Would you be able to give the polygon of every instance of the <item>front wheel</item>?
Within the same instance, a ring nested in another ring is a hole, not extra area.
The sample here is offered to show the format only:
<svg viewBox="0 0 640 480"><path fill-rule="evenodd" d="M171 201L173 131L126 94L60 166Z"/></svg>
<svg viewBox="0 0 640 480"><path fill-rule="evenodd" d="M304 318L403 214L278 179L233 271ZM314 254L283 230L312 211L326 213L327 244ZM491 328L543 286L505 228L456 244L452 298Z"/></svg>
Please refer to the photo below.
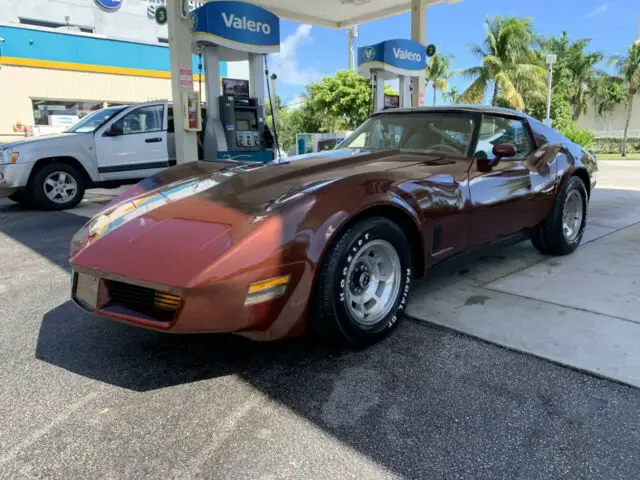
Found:
<svg viewBox="0 0 640 480"><path fill-rule="evenodd" d="M557 197L553 210L545 221L533 234L531 239L534 246L540 253L554 255L566 255L573 252L579 245L582 239L586 226L588 202L588 195L584 182L578 177L574 176L569 178L564 187Z"/></svg>
<svg viewBox="0 0 640 480"><path fill-rule="evenodd" d="M411 259L410 248L405 234L399 226L384 217L363 219L343 233L330 247L320 268L310 319L310 329L317 337L334 344L345 344L353 346L367 346L383 339L397 327L401 314L406 309L411 282Z"/></svg>
<svg viewBox="0 0 640 480"><path fill-rule="evenodd" d="M83 178L81 174L72 165L57 163L46 165L35 174L30 185L30 193L36 204L41 208L45 210L63 210L75 207L82 199L84 195L85 189Z"/></svg>

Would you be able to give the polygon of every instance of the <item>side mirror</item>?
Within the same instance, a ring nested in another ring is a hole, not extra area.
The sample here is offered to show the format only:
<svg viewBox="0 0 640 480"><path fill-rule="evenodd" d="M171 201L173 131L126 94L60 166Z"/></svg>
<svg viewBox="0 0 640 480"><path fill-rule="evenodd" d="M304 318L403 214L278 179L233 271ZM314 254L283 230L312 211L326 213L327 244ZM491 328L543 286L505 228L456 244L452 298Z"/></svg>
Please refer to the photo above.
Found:
<svg viewBox="0 0 640 480"><path fill-rule="evenodd" d="M508 143L499 144L494 146L492 151L496 161L500 159L505 158L513 157L517 154L515 145Z"/></svg>
<svg viewBox="0 0 640 480"><path fill-rule="evenodd" d="M123 135L123 132L121 128L115 124L112 124L110 128L105 133L106 136L118 136Z"/></svg>

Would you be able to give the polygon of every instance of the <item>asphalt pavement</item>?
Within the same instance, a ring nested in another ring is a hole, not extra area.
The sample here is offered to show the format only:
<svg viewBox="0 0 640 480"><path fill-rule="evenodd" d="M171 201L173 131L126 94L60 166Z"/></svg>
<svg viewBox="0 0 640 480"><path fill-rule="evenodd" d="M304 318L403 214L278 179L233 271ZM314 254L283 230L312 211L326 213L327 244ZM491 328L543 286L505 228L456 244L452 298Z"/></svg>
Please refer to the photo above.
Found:
<svg viewBox="0 0 640 480"><path fill-rule="evenodd" d="M89 317L69 303L68 243L72 234L87 220L79 215L31 211L0 199L0 478L123 479L143 478L274 479L400 478L493 479L640 479L640 391L447 330L406 319L393 337L363 352L331 351L302 340L259 345L237 337L208 335L175 336L146 331Z"/></svg>

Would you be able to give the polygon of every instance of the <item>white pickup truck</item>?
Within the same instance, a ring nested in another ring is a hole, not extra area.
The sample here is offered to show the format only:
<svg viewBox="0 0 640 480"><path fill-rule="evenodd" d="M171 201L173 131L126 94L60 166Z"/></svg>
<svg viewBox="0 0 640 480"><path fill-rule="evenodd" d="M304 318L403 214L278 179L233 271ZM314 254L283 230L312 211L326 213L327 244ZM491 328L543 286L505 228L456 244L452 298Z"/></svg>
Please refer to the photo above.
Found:
<svg viewBox="0 0 640 480"><path fill-rule="evenodd" d="M167 101L154 101L128 106L109 107L89 114L62 134L31 138L0 146L0 196L7 196L17 202L27 202L48 210L61 210L74 207L81 201L87 188L104 187L109 188L138 181L176 163L172 107Z"/></svg>

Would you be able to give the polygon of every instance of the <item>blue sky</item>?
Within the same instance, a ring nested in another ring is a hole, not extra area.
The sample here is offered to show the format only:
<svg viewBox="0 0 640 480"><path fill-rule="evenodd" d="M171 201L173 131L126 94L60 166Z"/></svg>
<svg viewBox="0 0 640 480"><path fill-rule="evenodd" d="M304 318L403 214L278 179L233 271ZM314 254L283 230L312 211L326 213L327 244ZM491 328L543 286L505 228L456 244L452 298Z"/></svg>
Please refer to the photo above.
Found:
<svg viewBox="0 0 640 480"><path fill-rule="evenodd" d="M452 68L458 70L478 64L477 60L467 53L466 44L471 43L481 43L484 32L483 23L487 15L532 17L537 33L545 35L558 35L565 29L571 39L592 38L591 47L608 55L625 52L635 37L640 16L640 0L464 0L455 4L444 3L429 7L427 11L427 42L435 44L440 53L454 56ZM278 74L277 93L288 103L303 91L306 84L319 79L324 75L333 75L337 69L348 68L347 39L344 31L304 25L282 19L281 26L282 50L280 56L270 56L271 70ZM409 13L361 25L357 45L362 46L393 38L409 38L410 18ZM462 91L468 82L459 77L450 83ZM429 90L426 95L427 100L431 99Z"/></svg>

